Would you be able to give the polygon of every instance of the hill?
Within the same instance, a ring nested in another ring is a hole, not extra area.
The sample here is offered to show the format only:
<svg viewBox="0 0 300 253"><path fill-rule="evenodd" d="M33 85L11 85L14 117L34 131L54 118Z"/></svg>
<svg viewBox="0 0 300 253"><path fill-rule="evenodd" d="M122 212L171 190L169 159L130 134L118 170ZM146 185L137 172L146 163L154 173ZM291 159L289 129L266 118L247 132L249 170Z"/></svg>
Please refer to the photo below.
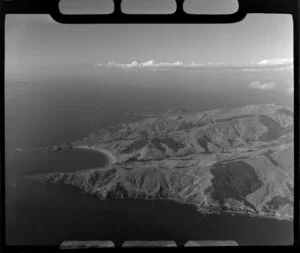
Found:
<svg viewBox="0 0 300 253"><path fill-rule="evenodd" d="M43 182L52 183L62 183L81 188L85 192L95 195L102 199L125 198L154 199L171 199L182 202L196 205L202 213L214 213L222 211L244 213L286 219L293 219L293 112L287 108L272 104L266 105L251 105L239 108L227 109L219 109L190 114L183 109L171 109L158 118L150 118L135 122L115 125L94 132L82 140L75 141L70 144L74 147L81 146L97 148L105 150L114 156L117 162L102 168L70 173L56 173L49 175L40 176Z"/></svg>

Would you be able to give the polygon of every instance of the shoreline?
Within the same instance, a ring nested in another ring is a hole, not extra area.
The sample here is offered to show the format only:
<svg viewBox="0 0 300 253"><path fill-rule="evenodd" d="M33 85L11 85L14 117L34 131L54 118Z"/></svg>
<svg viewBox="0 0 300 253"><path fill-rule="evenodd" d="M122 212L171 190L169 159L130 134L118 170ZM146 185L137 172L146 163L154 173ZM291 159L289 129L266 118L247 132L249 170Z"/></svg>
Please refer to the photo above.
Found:
<svg viewBox="0 0 300 253"><path fill-rule="evenodd" d="M132 200L153 201L157 200L164 201L168 201L173 202L178 204L189 205L196 208L197 213L198 212L204 217L215 215L221 215L240 216L244 216L256 218L268 219L280 221L294 222L294 218L292 217L278 216L270 214L251 213L247 212L230 210L210 211L212 212L197 209L197 205L192 203L187 202L174 198L158 198L150 199L152 198L147 199L141 198L132 198L128 197L130 198L117 198L105 199L101 199L102 201L121 200ZM82 193L86 194L90 194L84 191Z"/></svg>
<svg viewBox="0 0 300 253"><path fill-rule="evenodd" d="M105 198L103 199L98 196L95 196L99 199L103 201L120 200L134 200L153 201L157 200L173 202L179 204L188 205L195 208L197 212L198 212L205 217L213 215L219 215L242 216L275 220L282 221L294 222L294 217L288 216L279 216L268 213L254 213L245 211L227 210L211 210L199 209L199 206L197 204L189 202L179 199L170 197L166 198L157 197L153 198L135 198L130 197L120 198L116 197L110 198ZM26 177L31 179L40 181L42 183L47 183L48 178L54 174L59 174L58 172L56 173L46 173L32 176L32 175ZM64 184L64 185L73 187L77 189L81 190L81 193L86 194L92 196L89 192L87 192L80 187L70 184ZM80 172L82 171L75 171L67 174L71 174ZM98 170L98 168L91 168L90 170ZM88 170L83 170L84 172Z"/></svg>
<svg viewBox="0 0 300 253"><path fill-rule="evenodd" d="M99 147L83 145L79 145L81 146L74 146L73 149L77 149L88 150L99 152L106 156L108 158L109 164L113 164L117 163L117 159L116 156L109 151L105 149Z"/></svg>
<svg viewBox="0 0 300 253"><path fill-rule="evenodd" d="M263 218L280 220L289 221L294 221L293 217L287 216L288 217L283 216L279 216L270 214L262 213L256 213L239 211L229 210L224 210L208 211L199 209L198 212L205 216L214 215L226 214L234 216L235 215L241 215L239 216L245 215L251 217ZM108 158L108 165L114 164L118 162L118 160L116 156L110 151L101 147L99 147L92 145L76 145L78 146L73 146L72 149L84 150L88 150L103 153L101 154ZM190 203L185 201L174 198L154 198L156 199L151 199L153 200L157 199L158 200L164 200L176 202L180 204L186 204L191 205L197 208L198 209L198 205L194 203ZM84 171L98 169L96 168L92 168L90 169L84 169ZM56 173L47 173L46 177L50 175ZM77 173L81 171L73 171L75 172L70 172L73 173ZM152 200L150 199L142 199L145 200ZM107 168L110 169L109 165Z"/></svg>

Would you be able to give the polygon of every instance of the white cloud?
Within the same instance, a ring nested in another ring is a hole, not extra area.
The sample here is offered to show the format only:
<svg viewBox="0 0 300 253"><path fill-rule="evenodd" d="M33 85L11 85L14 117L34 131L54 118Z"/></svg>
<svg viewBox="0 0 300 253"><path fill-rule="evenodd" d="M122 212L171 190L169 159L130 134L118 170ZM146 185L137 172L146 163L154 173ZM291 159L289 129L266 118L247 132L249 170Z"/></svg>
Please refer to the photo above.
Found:
<svg viewBox="0 0 300 253"><path fill-rule="evenodd" d="M262 83L258 81L254 81L250 83L249 86L250 88L261 89L265 89L263 90L269 89L273 89L275 84L275 82Z"/></svg>
<svg viewBox="0 0 300 253"><path fill-rule="evenodd" d="M182 62L178 61L171 63L166 62L158 63L155 64L156 67L173 67L184 66L184 64Z"/></svg>
<svg viewBox="0 0 300 253"><path fill-rule="evenodd" d="M204 65L200 63L196 63L192 62L191 64L190 62L190 67L201 67Z"/></svg>
<svg viewBox="0 0 300 253"><path fill-rule="evenodd" d="M275 58L273 59L266 59L255 62L243 69L245 71L283 71L289 69L293 69L293 58Z"/></svg>
<svg viewBox="0 0 300 253"><path fill-rule="evenodd" d="M182 67L186 66L181 62L180 61L172 62L163 62L157 63L153 60L148 60L150 61L141 62L133 61L130 63L119 63L114 61L106 62L108 63L103 63L95 64L96 67L107 67L112 68L112 67L116 68L131 69L170 69L178 67Z"/></svg>
<svg viewBox="0 0 300 253"><path fill-rule="evenodd" d="M139 63L136 61L134 61L128 64L125 64L125 68L126 67L130 68L138 66Z"/></svg>
<svg viewBox="0 0 300 253"><path fill-rule="evenodd" d="M291 58L276 58L274 59L266 59L262 60L257 63L259 65L278 65L293 64L293 59Z"/></svg>
<svg viewBox="0 0 300 253"><path fill-rule="evenodd" d="M293 68L293 62L291 58L284 58L280 59L269 59L258 61L258 62L246 65L231 65L220 62L214 63L210 62L206 63L197 63L193 62L186 64L180 61L172 62L156 62L153 60L144 61L144 62L133 61L130 63L119 63L114 61L110 61L106 63L95 64L95 67L100 67L115 68L131 70L166 70L179 69L191 71L204 70L217 70L215 69L224 70L231 70L254 71L282 71L288 69Z"/></svg>
<svg viewBox="0 0 300 253"><path fill-rule="evenodd" d="M140 64L143 66L153 66L154 64L154 60L149 60L151 61L147 61Z"/></svg>

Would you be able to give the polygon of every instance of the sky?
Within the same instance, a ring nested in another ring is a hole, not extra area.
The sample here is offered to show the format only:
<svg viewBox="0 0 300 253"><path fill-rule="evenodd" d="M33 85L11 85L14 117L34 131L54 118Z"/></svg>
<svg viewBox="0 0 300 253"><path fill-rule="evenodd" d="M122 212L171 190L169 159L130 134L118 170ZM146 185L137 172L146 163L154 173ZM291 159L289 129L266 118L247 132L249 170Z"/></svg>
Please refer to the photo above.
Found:
<svg viewBox="0 0 300 253"><path fill-rule="evenodd" d="M109 62L125 63L154 61L158 63L175 63L179 61L184 64L206 64L244 65L277 59L291 59L293 55L293 44L292 19L291 15L259 14L249 14L245 19L238 23L228 24L190 24L186 25L162 24L93 24L89 25L65 24L56 23L49 15L31 15L27 16L17 14L6 16L6 49L6 65L7 71L14 71L29 68L49 67L56 66L57 67L78 64L101 64Z"/></svg>
<svg viewBox="0 0 300 253"><path fill-rule="evenodd" d="M265 14L249 14L241 22L230 24L76 24L59 24L48 15L31 15L9 14L5 20L5 96L6 104L11 105L11 110L8 114L12 117L13 135L21 129L28 129L23 133L26 139L35 139L37 126L41 136L49 129L53 129L54 137L58 131L56 125L61 123L61 133L65 134L66 119L79 128L75 131L81 132L87 115L101 118L104 114L112 117L122 110L141 110L149 113L163 111L171 107L178 106L185 108L189 111L197 111L227 107L237 107L249 104L277 103L291 107L293 102L293 24L291 15ZM50 119L45 121L45 115Z"/></svg>
<svg viewBox="0 0 300 253"><path fill-rule="evenodd" d="M251 72L256 71L270 71L267 75L272 76L275 72L281 72L293 68L293 23L291 15L275 14L248 14L241 22L229 24L60 24L53 20L50 15L31 15L11 14L6 16L5 25L5 70L6 78L12 78L23 79L44 74L51 76L58 76L58 73L74 73L83 76L87 76L94 72L106 74L113 70L114 77L118 76L120 81L126 76L133 75L123 71L142 71L152 72L174 70L187 72L205 70L238 70ZM254 75L252 82L248 87L264 90L274 89L276 80L257 80ZM197 7L202 10L222 9L222 5L217 5L218 0L214 0ZM140 5L126 5L136 10L154 3L156 8L161 7L156 0L143 0ZM70 13L82 9L88 12L91 8L91 1L83 8L79 1L74 1L77 3L69 8ZM190 0L190 6L196 9L194 0ZM292 77L291 71L286 82L291 83ZM289 93L292 94L294 88L288 87ZM105 0L99 8L105 6ZM145 79L148 74L144 74Z"/></svg>

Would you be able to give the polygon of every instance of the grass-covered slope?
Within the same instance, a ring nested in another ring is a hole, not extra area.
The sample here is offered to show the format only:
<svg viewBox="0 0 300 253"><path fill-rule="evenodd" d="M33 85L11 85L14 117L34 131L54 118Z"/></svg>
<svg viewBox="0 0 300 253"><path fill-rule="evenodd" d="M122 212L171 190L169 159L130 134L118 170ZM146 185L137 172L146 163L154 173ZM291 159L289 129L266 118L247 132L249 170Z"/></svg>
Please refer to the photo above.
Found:
<svg viewBox="0 0 300 253"><path fill-rule="evenodd" d="M107 127L91 134L82 140L72 142L73 146L81 145L97 147L110 152L117 158L117 163L109 165L105 168L94 169L70 173L58 173L41 177L44 182L66 184L81 188L84 192L95 195L101 199L128 198L154 199L158 198L169 199L196 205L200 211L207 213L223 211L230 211L284 218L293 218L293 114L289 109L275 105L268 105L254 105L231 109L220 109L190 114L183 110L170 110L159 118L151 118L140 121Z"/></svg>

